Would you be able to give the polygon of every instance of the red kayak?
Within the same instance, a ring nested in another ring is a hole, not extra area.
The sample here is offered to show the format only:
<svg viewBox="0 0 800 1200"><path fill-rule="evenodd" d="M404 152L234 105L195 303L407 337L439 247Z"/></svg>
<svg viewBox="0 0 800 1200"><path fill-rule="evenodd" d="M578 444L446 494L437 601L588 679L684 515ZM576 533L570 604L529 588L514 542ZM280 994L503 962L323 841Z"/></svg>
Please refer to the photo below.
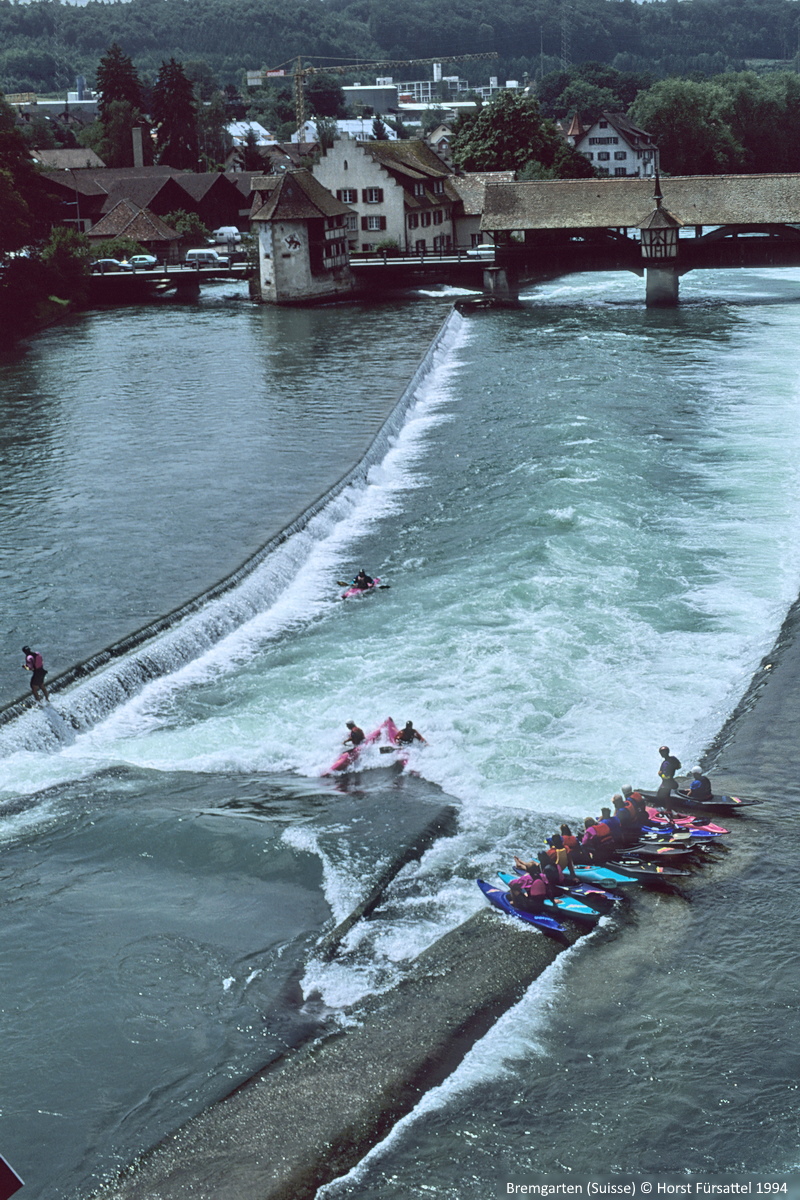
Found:
<svg viewBox="0 0 800 1200"><path fill-rule="evenodd" d="M394 748L399 730L391 717L385 720L378 728L369 733L359 745L341 753L327 771L325 775L346 771L352 767L358 760L366 747L373 745L385 738L386 746L380 750Z"/></svg>

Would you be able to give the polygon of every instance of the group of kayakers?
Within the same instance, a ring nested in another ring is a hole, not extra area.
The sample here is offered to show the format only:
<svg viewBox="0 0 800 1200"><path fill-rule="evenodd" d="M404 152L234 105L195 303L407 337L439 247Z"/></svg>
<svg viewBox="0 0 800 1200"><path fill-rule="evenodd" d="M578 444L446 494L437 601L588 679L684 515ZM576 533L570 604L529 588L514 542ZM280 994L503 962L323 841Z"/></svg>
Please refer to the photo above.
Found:
<svg viewBox="0 0 800 1200"><path fill-rule="evenodd" d="M416 741L427 744L426 740L414 727L412 721L407 721L404 727L397 732L394 739L395 744L409 745ZM348 730L348 734L342 744L355 749L364 741L366 734L354 721L347 721L346 726Z"/></svg>
<svg viewBox="0 0 800 1200"><path fill-rule="evenodd" d="M624 848L635 845L641 838L642 827L650 822L645 796L627 784L612 797L613 808L603 807L599 818L585 817L581 836L574 834L568 824L561 824L559 833L547 838L547 849L539 852L535 861L526 861L515 855L515 867L521 874L509 884L509 900L518 910L536 914L543 913L546 901L555 899L560 889L569 883L578 883L575 864L604 866ZM676 788L675 775L681 766L680 761L665 746L658 749L663 759L658 773L662 781L659 793L662 802L669 813L669 796ZM686 794L695 800L711 799L711 784L698 765L691 770L692 781ZM661 794L668 780L669 788Z"/></svg>

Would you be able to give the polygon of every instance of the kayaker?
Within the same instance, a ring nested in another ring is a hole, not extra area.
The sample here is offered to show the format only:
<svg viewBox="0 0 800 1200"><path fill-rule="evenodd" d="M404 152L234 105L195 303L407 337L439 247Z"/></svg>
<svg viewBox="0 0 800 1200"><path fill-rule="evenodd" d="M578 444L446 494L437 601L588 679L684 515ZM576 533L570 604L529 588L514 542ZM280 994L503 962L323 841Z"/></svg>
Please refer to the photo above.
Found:
<svg viewBox="0 0 800 1200"><path fill-rule="evenodd" d="M362 568L354 579L351 586L359 590L367 590L375 585L374 578L370 577Z"/></svg>
<svg viewBox="0 0 800 1200"><path fill-rule="evenodd" d="M624 836L622 826L619 817L608 807L601 808L601 822L608 827L614 840L615 846L620 846L624 840Z"/></svg>
<svg viewBox="0 0 800 1200"><path fill-rule="evenodd" d="M563 874L567 873L572 882L577 883L578 879L574 867L572 855L565 845L562 835L556 834L548 838L549 848L547 852L548 858L556 864Z"/></svg>
<svg viewBox="0 0 800 1200"><path fill-rule="evenodd" d="M363 730L352 721L347 721L346 725L349 731L348 735L344 740L343 744L352 746L354 748L358 746L364 741L365 735Z"/></svg>
<svg viewBox="0 0 800 1200"><path fill-rule="evenodd" d="M560 833L564 845L569 852L574 863L584 865L590 862L590 856L587 849L582 846L578 838L573 834L569 825L564 822L560 827Z"/></svg>
<svg viewBox="0 0 800 1200"><path fill-rule="evenodd" d="M43 680L47 672L44 667L42 655L23 645L22 651L25 656L24 668L32 673L31 677L30 686L33 695L37 702L40 700L39 692L40 688L45 699L49 704L49 695Z"/></svg>
<svg viewBox="0 0 800 1200"><path fill-rule="evenodd" d="M534 875L527 873L509 883L509 899L512 905L522 911L540 915L544 909L544 903L547 898L548 890L546 881L538 874Z"/></svg>
<svg viewBox="0 0 800 1200"><path fill-rule="evenodd" d="M619 822L622 833L623 844L632 844L639 839L640 830L643 823L639 809L630 796L626 799L623 794L619 793L612 798L615 808L615 814Z"/></svg>
<svg viewBox="0 0 800 1200"><path fill-rule="evenodd" d="M404 727L397 733L395 740L398 744L410 745L415 740L427 745L426 739L413 727L412 721L407 721Z"/></svg>
<svg viewBox="0 0 800 1200"><path fill-rule="evenodd" d="M620 790L626 810L630 812L634 819L638 819L639 825L646 823L648 817L646 800L640 792L633 789L632 785L623 785Z"/></svg>
<svg viewBox="0 0 800 1200"><path fill-rule="evenodd" d="M657 800L662 801L667 800L671 792L676 789L675 774L681 767L681 762L676 756L671 754L668 746L659 747L659 753L662 757L662 761L658 771L661 782L657 791Z"/></svg>
<svg viewBox="0 0 800 1200"><path fill-rule="evenodd" d="M602 864L609 860L614 855L616 847L609 827L602 822L588 816L584 821L585 832L581 841L582 847L586 848L595 863Z"/></svg>
<svg viewBox="0 0 800 1200"><path fill-rule="evenodd" d="M713 796L712 787L709 779L703 774L700 766L696 766L691 769L692 780L688 790L689 798L694 801L701 802L711 800Z"/></svg>

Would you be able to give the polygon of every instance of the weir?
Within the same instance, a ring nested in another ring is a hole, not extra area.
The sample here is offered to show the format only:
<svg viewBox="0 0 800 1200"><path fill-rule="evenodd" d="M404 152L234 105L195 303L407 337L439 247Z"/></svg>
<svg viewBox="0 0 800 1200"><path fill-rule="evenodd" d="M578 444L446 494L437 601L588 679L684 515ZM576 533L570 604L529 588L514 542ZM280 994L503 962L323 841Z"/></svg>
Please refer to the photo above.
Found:
<svg viewBox="0 0 800 1200"><path fill-rule="evenodd" d="M49 693L58 697L69 690L70 718L73 730L87 730L110 713L112 709L136 696L146 684L184 666L274 601L309 550L315 535L346 514L348 489L365 485L369 470L381 460L403 424L420 387L463 319L454 308L443 322L406 387L367 451L338 481L250 557L238 569L187 602L47 682ZM0 709L0 726L13 727L13 747L26 749L57 748L63 741L39 709L31 707L30 696L22 697ZM1 740L9 741L10 732Z"/></svg>

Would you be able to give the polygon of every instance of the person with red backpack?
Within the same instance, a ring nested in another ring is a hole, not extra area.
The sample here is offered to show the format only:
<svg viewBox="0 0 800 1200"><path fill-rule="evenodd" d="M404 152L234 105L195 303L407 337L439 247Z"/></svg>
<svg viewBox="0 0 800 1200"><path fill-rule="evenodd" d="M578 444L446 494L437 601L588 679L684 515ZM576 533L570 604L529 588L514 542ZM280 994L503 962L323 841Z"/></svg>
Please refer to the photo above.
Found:
<svg viewBox="0 0 800 1200"><path fill-rule="evenodd" d="M30 686L35 699L40 701L39 688L43 692L45 700L49 703L49 695L44 683L44 679L47 672L44 667L42 655L23 645L22 651L25 656L24 668L32 673Z"/></svg>

